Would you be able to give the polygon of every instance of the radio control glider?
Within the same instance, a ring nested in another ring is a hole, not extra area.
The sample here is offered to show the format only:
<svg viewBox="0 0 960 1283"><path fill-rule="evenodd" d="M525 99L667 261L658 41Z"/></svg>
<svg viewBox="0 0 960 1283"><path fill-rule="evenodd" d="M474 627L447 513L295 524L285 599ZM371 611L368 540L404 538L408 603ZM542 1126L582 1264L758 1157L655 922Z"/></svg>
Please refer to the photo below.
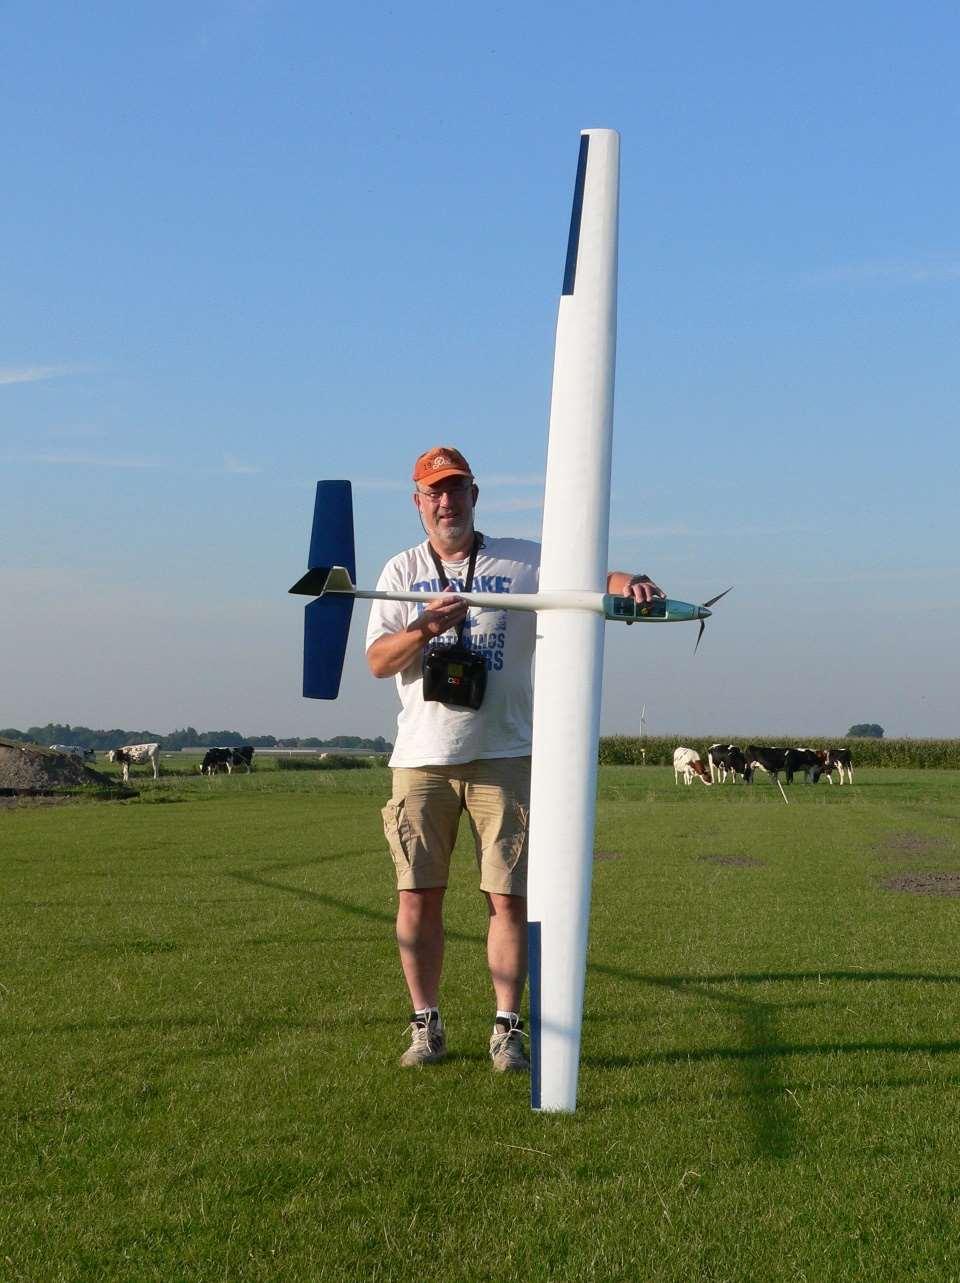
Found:
<svg viewBox="0 0 960 1283"><path fill-rule="evenodd" d="M632 624L639 622L680 622L701 621L697 644L711 612L710 607L731 589L699 605L658 596L644 603L621 595L561 589L530 594L510 594L486 592L412 592L367 590L355 586L350 571L344 565L313 567L287 591L291 594L322 598L329 595L373 600L377 599L425 603L428 599L455 598L464 602L468 607L526 611L572 610L595 612L607 620ZM351 498L349 481L318 482L316 522L324 520L320 510L330 503L334 487L342 487L347 501ZM312 646L330 646L331 632L324 627L319 636L311 638ZM335 695L313 695L319 698L335 698Z"/></svg>
<svg viewBox="0 0 960 1283"><path fill-rule="evenodd" d="M645 603L606 593L616 322L619 180L619 135L611 129L587 129L581 135L556 337L538 592L533 594L462 592L452 594L472 607L537 611L530 820L528 911L532 1107L542 1111L572 1112L576 1106L593 856L604 624L608 620L630 624L700 621L697 645L718 596L700 605L659 597ZM424 602L441 594L375 591L357 588L350 481L318 482L307 572L289 591L317 598L305 610L303 694L308 698L337 698L355 598Z"/></svg>

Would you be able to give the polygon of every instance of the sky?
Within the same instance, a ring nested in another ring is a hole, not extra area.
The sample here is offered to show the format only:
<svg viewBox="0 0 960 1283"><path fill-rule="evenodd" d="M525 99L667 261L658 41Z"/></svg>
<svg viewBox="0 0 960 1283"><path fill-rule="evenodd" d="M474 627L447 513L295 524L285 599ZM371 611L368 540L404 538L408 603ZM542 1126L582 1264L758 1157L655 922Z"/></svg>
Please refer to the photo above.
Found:
<svg viewBox="0 0 960 1283"><path fill-rule="evenodd" d="M960 734L958 524L960 353L960 13L947 4L634 2L319 6L295 0L194 0L161 5L9 1L3 23L0 327L0 727L56 722L168 732L182 726L279 735L395 735L394 682L372 679L362 658L366 608L358 605L340 700L327 704L300 697L303 601L285 591L305 570L315 481L346 477L354 482L359 582L371 586L385 560L422 537L410 497L412 461L433 444L457 445L480 482L477 526L491 535L539 536L554 336L580 128L606 126L621 132L620 284L610 566L648 573L674 597L698 603L730 586L694 658L695 626L606 629L603 733L646 733L842 735L853 722L880 722L889 737Z"/></svg>

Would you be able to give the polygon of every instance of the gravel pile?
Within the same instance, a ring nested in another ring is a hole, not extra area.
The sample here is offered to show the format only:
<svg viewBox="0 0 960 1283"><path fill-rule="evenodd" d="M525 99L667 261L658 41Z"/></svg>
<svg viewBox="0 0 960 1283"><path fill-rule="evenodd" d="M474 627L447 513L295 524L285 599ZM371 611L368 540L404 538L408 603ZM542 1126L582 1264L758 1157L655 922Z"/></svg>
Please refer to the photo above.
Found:
<svg viewBox="0 0 960 1283"><path fill-rule="evenodd" d="M85 786L101 789L113 787L114 781L107 776L88 767L74 758L36 745L19 743L0 737L0 790L8 793L48 793Z"/></svg>

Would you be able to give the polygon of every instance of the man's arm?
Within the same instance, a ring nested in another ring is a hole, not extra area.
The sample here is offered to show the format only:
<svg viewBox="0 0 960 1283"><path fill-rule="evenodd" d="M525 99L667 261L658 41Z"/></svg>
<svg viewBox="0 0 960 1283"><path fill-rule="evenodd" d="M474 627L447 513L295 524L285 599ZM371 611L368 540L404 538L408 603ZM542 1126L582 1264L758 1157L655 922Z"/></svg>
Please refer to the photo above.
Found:
<svg viewBox="0 0 960 1283"><path fill-rule="evenodd" d="M618 571L609 571L607 579L607 593L614 595L620 595L633 598L639 602L647 602L656 597L665 597L663 591L647 576L642 574L632 575L628 572Z"/></svg>
<svg viewBox="0 0 960 1283"><path fill-rule="evenodd" d="M366 651L367 662L373 675L379 678L393 677L411 664L430 641L455 627L467 616L467 605L457 597L447 596L430 601L420 616L400 631L382 636L372 643Z"/></svg>

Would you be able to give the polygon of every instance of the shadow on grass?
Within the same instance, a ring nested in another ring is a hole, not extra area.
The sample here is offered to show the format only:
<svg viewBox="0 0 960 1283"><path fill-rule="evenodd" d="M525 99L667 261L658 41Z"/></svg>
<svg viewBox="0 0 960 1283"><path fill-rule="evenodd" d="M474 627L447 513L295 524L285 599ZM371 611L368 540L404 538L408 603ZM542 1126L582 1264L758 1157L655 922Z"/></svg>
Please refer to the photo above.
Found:
<svg viewBox="0 0 960 1283"><path fill-rule="evenodd" d="M708 1003L722 1004L738 1025L745 1045L738 1048L701 1048L643 1053L633 1056L585 1056L582 1063L596 1069L642 1068L649 1065L726 1060L740 1065L743 1076L743 1093L755 1106L750 1118L757 1154L782 1163L794 1153L794 1119L784 1105L787 1089L781 1073L781 1062L788 1056L881 1053L945 1055L960 1053L960 1040L940 1043L864 1042L821 1044L788 1044L779 1037L778 1013L798 1005L792 1002L770 1002L716 988L726 984L800 983L810 981L959 984L960 975L856 970L662 975L640 973L595 962L588 964L588 972L656 988L667 989ZM359 905L339 898L234 869L227 875L242 882L291 895L354 916L394 926L394 913ZM483 935L447 930L447 938L484 945ZM326 861L322 858L269 867L277 871ZM474 1059L464 1053L457 1060Z"/></svg>
<svg viewBox="0 0 960 1283"><path fill-rule="evenodd" d="M392 929L395 924L395 913L371 908L302 887L290 885L271 878L267 878L240 870L228 870L226 875L237 881L275 891L279 891L303 900L337 910L350 915L388 924ZM306 861L291 862L287 864L269 866L271 870L283 871L292 868L331 862L344 857L339 854ZM445 932L446 939L483 945L486 937L476 934L460 932L446 927Z"/></svg>
<svg viewBox="0 0 960 1283"><path fill-rule="evenodd" d="M960 1041L907 1043L890 1041L837 1043L772 1043L763 1047L737 1048L707 1048L645 1053L635 1056L584 1057L584 1062L596 1068L619 1068L638 1066L723 1060L747 1061L761 1057L784 1057L823 1054L859 1054L873 1052L904 1054L920 1053L934 1055L957 1054L960 1050ZM772 1082L768 1085L752 1089L747 1094L783 1091L782 1086ZM879 1086L884 1084L877 1082L871 1085Z"/></svg>
<svg viewBox="0 0 960 1283"><path fill-rule="evenodd" d="M644 1053L633 1056L584 1057L584 1063L598 1069L641 1068L645 1066L725 1060L740 1064L744 1079L743 1093L756 1106L751 1118L757 1153L780 1162L793 1153L793 1118L784 1105L786 1088L781 1072L782 1059L790 1056L881 1053L944 1055L960 1053L960 1041L909 1043L891 1041L808 1044L791 1044L780 1040L777 1027L777 1014L798 1004L762 1001L743 995L717 990L719 984L801 983L805 981L870 982L959 984L960 975L900 972L858 971L826 971L657 976L594 963L587 970L723 1005L739 1024L745 1045L737 1048L694 1048Z"/></svg>

